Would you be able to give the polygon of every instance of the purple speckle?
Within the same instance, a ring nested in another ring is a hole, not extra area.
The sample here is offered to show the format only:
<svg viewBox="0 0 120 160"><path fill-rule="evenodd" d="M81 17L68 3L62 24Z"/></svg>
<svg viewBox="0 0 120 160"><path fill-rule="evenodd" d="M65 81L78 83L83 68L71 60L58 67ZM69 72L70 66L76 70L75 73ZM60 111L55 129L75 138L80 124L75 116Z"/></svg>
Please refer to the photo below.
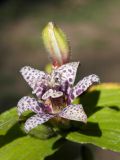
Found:
<svg viewBox="0 0 120 160"><path fill-rule="evenodd" d="M43 108L44 106L44 104L39 102L38 101L39 107Z"/></svg>
<svg viewBox="0 0 120 160"><path fill-rule="evenodd" d="M72 93L71 95L71 99L74 99L74 95Z"/></svg>
<svg viewBox="0 0 120 160"><path fill-rule="evenodd" d="M67 70L70 72L72 72L72 70L70 69Z"/></svg>
<svg viewBox="0 0 120 160"><path fill-rule="evenodd" d="M69 82L72 82L72 78L69 78Z"/></svg>
<svg viewBox="0 0 120 160"><path fill-rule="evenodd" d="M71 100L68 96L67 101L68 106L71 102Z"/></svg>
<svg viewBox="0 0 120 160"><path fill-rule="evenodd" d="M81 91L81 89L79 89L76 91L76 95L80 95Z"/></svg>
<svg viewBox="0 0 120 160"><path fill-rule="evenodd" d="M64 74L66 71L67 70L63 70Z"/></svg>
<svg viewBox="0 0 120 160"><path fill-rule="evenodd" d="M42 109L38 106L36 106L36 110L39 111Z"/></svg>

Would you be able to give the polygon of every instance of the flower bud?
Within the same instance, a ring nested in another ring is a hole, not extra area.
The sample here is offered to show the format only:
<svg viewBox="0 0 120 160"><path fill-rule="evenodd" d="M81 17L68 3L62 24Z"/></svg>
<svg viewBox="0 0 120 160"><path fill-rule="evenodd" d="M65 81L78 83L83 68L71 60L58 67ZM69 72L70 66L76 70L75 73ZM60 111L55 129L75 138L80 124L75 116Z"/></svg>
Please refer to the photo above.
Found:
<svg viewBox="0 0 120 160"><path fill-rule="evenodd" d="M51 22L50 21L44 29L43 28L42 36L44 43L45 47L50 55L54 67L58 67L68 62L70 57L70 49L67 38L66 36L60 28L53 23Z"/></svg>

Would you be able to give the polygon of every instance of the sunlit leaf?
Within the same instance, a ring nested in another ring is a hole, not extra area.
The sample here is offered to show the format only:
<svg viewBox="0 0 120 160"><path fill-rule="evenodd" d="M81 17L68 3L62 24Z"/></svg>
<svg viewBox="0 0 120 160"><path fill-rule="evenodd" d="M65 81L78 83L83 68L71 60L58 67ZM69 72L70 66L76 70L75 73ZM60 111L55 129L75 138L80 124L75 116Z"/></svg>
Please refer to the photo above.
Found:
<svg viewBox="0 0 120 160"><path fill-rule="evenodd" d="M20 121L19 123L18 116L16 110L16 108L14 108L7 111L0 115L0 156L0 160L27 160L25 159L34 160L43 160L45 156L49 155L55 151L55 150L52 149L52 146L54 143L59 137L55 137L48 139L46 138L49 138L49 133L46 127L45 126L41 126L37 128L37 129L30 133L33 136L26 135L24 131L21 128ZM52 132L50 128L49 129L49 130L52 135ZM43 140L39 139L41 138L45 139Z"/></svg>
<svg viewBox="0 0 120 160"><path fill-rule="evenodd" d="M88 116L88 123L85 125L78 123L77 126L79 126L79 130L77 131L72 132L67 135L67 139L71 140L75 142L84 143L91 143L103 148L104 149L109 149L111 150L120 152L120 86L117 84L103 84L101 85L92 87L89 92L83 95L80 100L85 109L86 112Z"/></svg>
<svg viewBox="0 0 120 160"><path fill-rule="evenodd" d="M26 159L33 160L43 160L45 156L47 156L53 153L55 150L52 149L53 143L59 138L52 138L48 140L42 140L34 138L29 136L24 136L26 137L19 138L13 141L13 142L6 145L0 149L0 160L28 160Z"/></svg>
<svg viewBox="0 0 120 160"><path fill-rule="evenodd" d="M14 109L11 109L7 111L0 115L0 135L2 135L6 134L7 131L17 122L18 122L18 117L16 108L12 108Z"/></svg>
<svg viewBox="0 0 120 160"><path fill-rule="evenodd" d="M88 123L84 124L75 121L71 121L74 128L69 129L68 133L65 137L69 140L80 143L91 143L105 149L109 149L115 151L120 151L120 114L120 86L117 84L104 84L98 85L93 87L87 92L81 96L80 101L84 107L86 113L88 117ZM52 133L50 128L50 137L47 128L41 127L33 131L31 135L35 137L27 136L21 128L20 122L15 108L12 109L7 111L0 115L0 148L1 146L0 153L0 159L11 160L17 160L21 159L26 160L27 158L36 160L44 157L54 152L51 148L54 142L56 141L57 137L50 138ZM79 99L76 100L75 103L79 103ZM41 140L41 136L47 140Z"/></svg>

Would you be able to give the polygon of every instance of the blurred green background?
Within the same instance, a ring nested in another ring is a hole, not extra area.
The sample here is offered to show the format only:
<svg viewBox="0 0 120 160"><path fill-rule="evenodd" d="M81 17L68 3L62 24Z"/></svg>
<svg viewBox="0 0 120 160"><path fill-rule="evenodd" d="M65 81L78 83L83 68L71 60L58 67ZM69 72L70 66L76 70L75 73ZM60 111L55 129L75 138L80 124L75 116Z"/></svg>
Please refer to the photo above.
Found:
<svg viewBox="0 0 120 160"><path fill-rule="evenodd" d="M120 0L33 0L0 0L0 68L0 112L1 112L13 106L16 106L17 102L21 97L30 93L31 91L29 87L26 83L22 78L19 72L20 68L27 65L43 70L45 65L49 62L48 54L46 52L44 48L41 36L42 29L49 21L53 21L57 23L64 31L67 35L71 45L72 50L71 61L81 61L81 66L78 72L81 78L89 74L94 73L100 76L102 82L120 82L120 37ZM96 150L98 157L95 159L103 159L104 156L110 160L115 159L115 160L120 159L120 154L116 154L112 152L103 151L102 153L100 149L96 148Z"/></svg>

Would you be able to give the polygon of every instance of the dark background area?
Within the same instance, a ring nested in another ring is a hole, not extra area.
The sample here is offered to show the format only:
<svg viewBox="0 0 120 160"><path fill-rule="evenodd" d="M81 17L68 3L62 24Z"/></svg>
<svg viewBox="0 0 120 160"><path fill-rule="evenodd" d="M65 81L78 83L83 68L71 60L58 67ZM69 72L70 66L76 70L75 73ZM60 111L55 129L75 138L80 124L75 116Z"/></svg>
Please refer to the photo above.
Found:
<svg viewBox="0 0 120 160"><path fill-rule="evenodd" d="M94 73L100 76L101 82L120 82L120 37L120 1L118 0L59 0L0 0L0 113L7 109L16 106L18 100L24 95L28 95L31 91L29 87L22 78L19 72L20 68L27 65L43 70L45 66L49 61L48 56L44 48L41 36L42 29L49 21L53 21L57 23L64 31L67 35L71 45L72 51L71 61L80 61L81 65L78 72L80 78L89 74ZM96 148L95 159L110 159L108 160L116 159L114 160L120 159L120 155L112 152L103 151L102 153L100 149Z"/></svg>

